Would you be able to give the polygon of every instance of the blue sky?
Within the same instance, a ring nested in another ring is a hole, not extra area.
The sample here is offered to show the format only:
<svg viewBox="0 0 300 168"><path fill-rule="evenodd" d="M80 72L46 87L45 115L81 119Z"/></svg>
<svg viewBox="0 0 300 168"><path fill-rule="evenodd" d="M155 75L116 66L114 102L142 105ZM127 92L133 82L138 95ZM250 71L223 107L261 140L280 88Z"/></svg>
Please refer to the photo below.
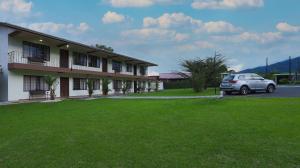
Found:
<svg viewBox="0 0 300 168"><path fill-rule="evenodd" d="M213 55L216 50L226 56L228 66L233 69L239 70L264 64L265 58L269 57L270 63L285 59L289 56L295 57L300 55L300 0L294 0L84 0L0 0L0 20L12 23L69 39L89 44L97 43L112 46L116 52L143 59L159 64L159 67L151 68L150 72L158 72L181 71L180 62L185 59L202 58Z"/></svg>

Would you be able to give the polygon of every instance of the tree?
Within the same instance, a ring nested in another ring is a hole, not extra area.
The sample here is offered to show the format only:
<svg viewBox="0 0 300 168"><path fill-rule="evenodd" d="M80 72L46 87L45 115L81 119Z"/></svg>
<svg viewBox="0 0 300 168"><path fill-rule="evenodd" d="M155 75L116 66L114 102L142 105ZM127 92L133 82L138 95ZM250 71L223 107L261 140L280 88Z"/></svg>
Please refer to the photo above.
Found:
<svg viewBox="0 0 300 168"><path fill-rule="evenodd" d="M50 98L51 100L55 100L55 92L57 83L56 85L55 82L57 79L56 77L49 75L44 77L45 82L48 86L50 91Z"/></svg>
<svg viewBox="0 0 300 168"><path fill-rule="evenodd" d="M103 95L107 95L110 89L109 88L110 80L106 78L103 78L102 81L102 89Z"/></svg>
<svg viewBox="0 0 300 168"><path fill-rule="evenodd" d="M206 82L204 87L205 89L208 87L214 87L218 86L221 81L220 74L224 72L227 72L227 66L225 65L225 61L224 57L220 54L218 54L214 53L216 54L212 57L209 57L205 59L206 69L206 76L205 74Z"/></svg>
<svg viewBox="0 0 300 168"><path fill-rule="evenodd" d="M225 61L224 57L220 54L219 55L215 54L214 56L210 57L208 57L205 59L185 60L181 65L184 69L186 71L191 73L190 79L192 84L192 86L195 92L200 92L204 89L206 89L210 86L212 86L216 87L219 83L221 81L220 77L220 73L228 71L227 70L227 66L225 65Z"/></svg>
<svg viewBox="0 0 300 168"><path fill-rule="evenodd" d="M87 83L88 89L89 98L90 96L91 98L94 91L94 80L92 79L88 79Z"/></svg>
<svg viewBox="0 0 300 168"><path fill-rule="evenodd" d="M102 50L113 53L114 51L114 49L112 47L104 45L96 44L95 47Z"/></svg>
<svg viewBox="0 0 300 168"><path fill-rule="evenodd" d="M191 81L192 86L195 92L201 92L203 89L206 81L205 80L205 63L202 59L198 59L196 60L186 60L181 64L184 68L184 70L191 73L191 76L189 77Z"/></svg>

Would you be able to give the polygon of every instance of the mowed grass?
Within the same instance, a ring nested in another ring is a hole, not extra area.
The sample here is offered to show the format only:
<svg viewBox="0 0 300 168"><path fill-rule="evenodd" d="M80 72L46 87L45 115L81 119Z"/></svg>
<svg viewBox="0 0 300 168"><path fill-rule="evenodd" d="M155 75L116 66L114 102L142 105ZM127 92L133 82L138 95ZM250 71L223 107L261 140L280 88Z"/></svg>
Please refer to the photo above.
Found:
<svg viewBox="0 0 300 168"><path fill-rule="evenodd" d="M119 100L102 99L88 101L82 100L71 100L50 104L35 103L6 106L0 106L0 168L28 167L33 168L51 167L55 168L60 167L141 167L145 168L162 167L245 167L300 167L300 99L267 99L245 98L233 98L231 99L207 100Z"/></svg>
<svg viewBox="0 0 300 168"><path fill-rule="evenodd" d="M219 88L216 88L216 93L214 88L209 88L198 93L193 91L192 87L187 89L168 89L156 92L149 92L139 93L129 94L129 96L203 96L216 95L220 94L220 92Z"/></svg>

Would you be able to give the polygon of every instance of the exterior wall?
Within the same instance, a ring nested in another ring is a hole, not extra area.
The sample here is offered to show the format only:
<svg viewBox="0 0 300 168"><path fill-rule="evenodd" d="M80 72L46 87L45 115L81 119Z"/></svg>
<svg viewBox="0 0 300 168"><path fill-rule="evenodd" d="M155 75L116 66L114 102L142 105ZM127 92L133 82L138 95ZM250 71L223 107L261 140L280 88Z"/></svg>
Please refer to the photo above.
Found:
<svg viewBox="0 0 300 168"><path fill-rule="evenodd" d="M2 67L2 73L0 76L0 101L8 101L8 74L9 76L8 67L8 46L9 46L8 41L8 34L12 32L13 30L9 28L3 27L0 26L0 64Z"/></svg>
<svg viewBox="0 0 300 168"><path fill-rule="evenodd" d="M69 96L72 97L84 96L88 96L89 95L88 93L88 89L84 90L73 90L73 78L69 78ZM100 82L100 84L100 90L94 90L93 95L100 95L102 94L101 87L102 89L101 84Z"/></svg>
<svg viewBox="0 0 300 168"><path fill-rule="evenodd" d="M28 73L20 72L9 72L8 79L8 86L9 84L8 91L8 101L14 101L26 99L29 99L29 91L24 91L23 89L23 85L24 75L42 76L46 75L42 73L37 73L31 72L33 73L26 72ZM59 82L60 84L60 80L58 77L55 83L56 85L56 89L55 91L56 97L60 97L60 87Z"/></svg>
<svg viewBox="0 0 300 168"><path fill-rule="evenodd" d="M23 40L24 42L25 40L16 38L9 38L8 43L9 43L8 52L8 53L12 52L16 52L15 53L12 61L19 63L28 63L28 62L27 58L23 58ZM50 61L46 61L44 64L44 65L54 67L59 67L60 65L60 51L58 47L42 43L35 41L29 40L27 40L26 41L45 45L46 45L50 47Z"/></svg>
<svg viewBox="0 0 300 168"><path fill-rule="evenodd" d="M29 63L27 58L23 58L23 41L27 41L40 44L46 45L50 47L50 60L42 64L45 66L56 67L60 67L60 48L55 45L50 45L44 42L35 41L31 40L18 38L14 37L10 37L7 35L15 30L8 28L0 26L0 65L2 66L3 72L0 76L0 101L15 101L25 99L29 99L29 92L23 90L23 85L24 75L43 76L47 75L47 73L43 72L16 71L8 71L8 63L12 62L15 63L20 63L27 64ZM73 65L73 52L83 52L75 49L69 49L69 68L93 71L102 72L102 59L100 56L100 67L98 68L83 66ZM88 96L88 90L73 90L73 77L69 75L69 96L73 97L80 96ZM122 61L122 70L121 74L129 75L133 75L134 71L134 63L132 68L132 72L126 72L126 63ZM56 94L56 97L60 97L60 77L58 76L55 94ZM115 73L112 69L112 59L108 59L108 65L107 65L109 73ZM109 87L109 94L116 94L113 88L113 81L111 80ZM93 95L102 95L102 84L100 84L100 90L95 90ZM137 75L140 76L140 66L137 66ZM130 91L134 93L134 83L132 80L132 87ZM12 56L14 57L9 57L8 54L12 52L16 53ZM102 83L102 80L99 82ZM148 88L148 86L145 87Z"/></svg>

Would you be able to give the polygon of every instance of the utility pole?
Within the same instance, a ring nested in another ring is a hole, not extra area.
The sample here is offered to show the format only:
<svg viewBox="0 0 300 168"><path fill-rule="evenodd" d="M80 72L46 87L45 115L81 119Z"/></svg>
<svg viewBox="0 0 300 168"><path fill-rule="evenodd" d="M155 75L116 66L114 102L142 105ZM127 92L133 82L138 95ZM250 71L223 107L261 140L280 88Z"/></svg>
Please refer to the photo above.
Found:
<svg viewBox="0 0 300 168"><path fill-rule="evenodd" d="M289 56L289 79L290 83L292 79L291 73L292 75L292 67L291 56Z"/></svg>
<svg viewBox="0 0 300 168"><path fill-rule="evenodd" d="M296 72L296 79L298 82L299 79L298 74L299 76L300 70L300 57L298 57L297 60L297 68L295 72Z"/></svg>
<svg viewBox="0 0 300 168"><path fill-rule="evenodd" d="M265 77L268 73L269 65L268 61L268 57L266 57L266 62L265 73Z"/></svg>

